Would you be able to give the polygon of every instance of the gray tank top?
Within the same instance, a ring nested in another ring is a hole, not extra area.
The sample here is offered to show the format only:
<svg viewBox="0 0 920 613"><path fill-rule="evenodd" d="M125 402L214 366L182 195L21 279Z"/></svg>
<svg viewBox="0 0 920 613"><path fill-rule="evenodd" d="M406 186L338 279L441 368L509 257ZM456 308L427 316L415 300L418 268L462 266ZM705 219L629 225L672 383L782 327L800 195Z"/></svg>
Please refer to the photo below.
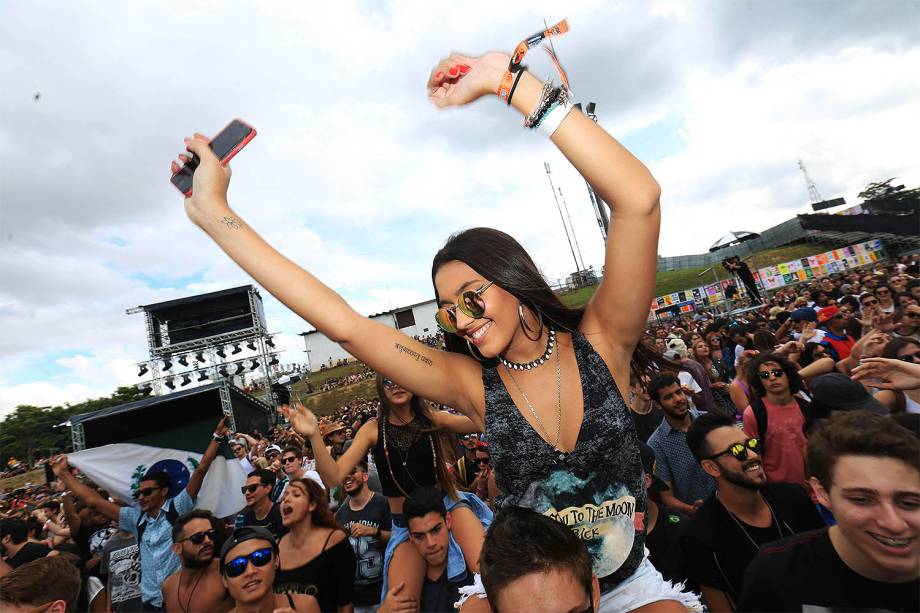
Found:
<svg viewBox="0 0 920 613"><path fill-rule="evenodd" d="M584 401L584 417L575 448L570 454L560 454L541 438L516 407L495 368L483 369L486 433L497 485L504 494L496 503L500 506L521 506L549 516L569 526L585 543L594 560L594 572L601 580L602 589L608 590L633 574L644 556L644 515L647 509L646 491L634 424L627 406L605 363L582 334L576 331L573 335L574 350L579 369Z"/></svg>

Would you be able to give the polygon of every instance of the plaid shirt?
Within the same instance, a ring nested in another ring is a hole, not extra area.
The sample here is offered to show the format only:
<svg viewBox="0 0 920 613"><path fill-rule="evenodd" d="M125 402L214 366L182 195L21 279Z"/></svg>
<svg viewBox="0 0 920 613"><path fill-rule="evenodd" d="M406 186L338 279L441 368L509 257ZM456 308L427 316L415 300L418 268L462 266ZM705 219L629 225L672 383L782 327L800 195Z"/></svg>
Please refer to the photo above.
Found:
<svg viewBox="0 0 920 613"><path fill-rule="evenodd" d="M671 426L664 418L658 427L648 440L649 447L654 451L656 458L655 475L664 481L670 482L675 497L685 503L691 505L697 500L706 500L716 489L716 481L703 470L690 451L686 443L686 433ZM697 418L701 413L690 409L691 421Z"/></svg>
<svg viewBox="0 0 920 613"><path fill-rule="evenodd" d="M173 506L180 517L194 508L194 502L185 489L180 494L166 501L155 519L145 512L142 521L147 523L139 546L141 567L141 598L143 602L154 607L163 607L161 585L169 575L179 570L181 565L179 557L172 550L172 525L166 517L164 510L168 504ZM137 538L137 525L142 513L135 507L122 507L119 513L119 529L130 532Z"/></svg>

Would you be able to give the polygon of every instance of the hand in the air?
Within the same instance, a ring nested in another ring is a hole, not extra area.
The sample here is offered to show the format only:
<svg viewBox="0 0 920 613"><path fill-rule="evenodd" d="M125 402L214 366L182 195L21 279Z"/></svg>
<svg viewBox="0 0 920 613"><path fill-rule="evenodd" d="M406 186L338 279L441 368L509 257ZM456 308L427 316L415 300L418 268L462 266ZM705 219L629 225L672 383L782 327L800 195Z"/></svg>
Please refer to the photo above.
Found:
<svg viewBox="0 0 920 613"><path fill-rule="evenodd" d="M867 386L880 389L901 390L920 389L920 364L906 362L899 359L891 359L874 357L863 360L851 373L853 379L863 381Z"/></svg>
<svg viewBox="0 0 920 613"><path fill-rule="evenodd" d="M193 176L192 195L185 199L186 213L193 222L200 225L209 218L219 220L229 209L226 202L231 170L229 166L223 166L209 146L210 139L198 132L191 138L184 138L187 152L178 154L178 161L171 161L171 172L178 172L181 163L186 163L191 157L190 153L197 155L200 161Z"/></svg>
<svg viewBox="0 0 920 613"><path fill-rule="evenodd" d="M66 455L62 454L52 459L52 471L56 477L60 477L61 474L67 470L68 466L68 461Z"/></svg>
<svg viewBox="0 0 920 613"><path fill-rule="evenodd" d="M427 85L429 100L438 107L461 106L472 102L486 95L495 95L511 57L503 53L490 53L477 57L468 56L453 52L449 57L442 59L431 71Z"/></svg>
<svg viewBox="0 0 920 613"><path fill-rule="evenodd" d="M318 426L318 422L315 414L301 404L297 403L291 405L286 405L282 407L282 412L285 417L291 424L295 432L306 438L308 438L316 432Z"/></svg>

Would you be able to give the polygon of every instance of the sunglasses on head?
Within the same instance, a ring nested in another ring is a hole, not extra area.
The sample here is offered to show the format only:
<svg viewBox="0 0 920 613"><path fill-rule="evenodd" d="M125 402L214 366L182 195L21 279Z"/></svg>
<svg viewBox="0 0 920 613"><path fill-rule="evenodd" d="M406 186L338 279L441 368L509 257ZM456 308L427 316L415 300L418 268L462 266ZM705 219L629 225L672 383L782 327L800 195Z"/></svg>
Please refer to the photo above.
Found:
<svg viewBox="0 0 920 613"><path fill-rule="evenodd" d="M252 493L256 492L258 488L267 486L264 484L251 484L249 485L245 485L241 487L241 491L244 495L248 493Z"/></svg>
<svg viewBox="0 0 920 613"><path fill-rule="evenodd" d="M706 458L712 460L723 455L730 454L737 459L743 461L747 459L749 450L760 454L760 441L756 438L750 438L742 443L736 443L732 445L726 450Z"/></svg>
<svg viewBox="0 0 920 613"><path fill-rule="evenodd" d="M785 373L782 369L774 369L766 371L760 371L756 374L763 380L767 380L773 377L777 378L781 378Z"/></svg>
<svg viewBox="0 0 920 613"><path fill-rule="evenodd" d="M153 488L145 488L137 490L133 495L134 498L137 499L141 497L146 497L163 488L155 487Z"/></svg>
<svg viewBox="0 0 920 613"><path fill-rule="evenodd" d="M254 567L262 567L270 563L272 559L273 550L269 547L258 549L245 556L241 556L233 559L225 565L224 570L225 575L229 578L234 578L242 575L245 571L250 561L251 561Z"/></svg>
<svg viewBox="0 0 920 613"><path fill-rule="evenodd" d="M455 333L458 331L457 324L456 311L458 307L465 315L474 319L482 318L485 310L485 305L482 295L494 283L490 281L477 290L468 290L463 292L460 296L455 306L444 307L440 307L435 316L436 322L440 329L448 333Z"/></svg>
<svg viewBox="0 0 920 613"><path fill-rule="evenodd" d="M213 544L215 541L216 532L213 528L209 530L197 532L187 537L180 540L179 543L187 540L193 542L191 543L195 545L199 545L203 543L205 538L209 539Z"/></svg>

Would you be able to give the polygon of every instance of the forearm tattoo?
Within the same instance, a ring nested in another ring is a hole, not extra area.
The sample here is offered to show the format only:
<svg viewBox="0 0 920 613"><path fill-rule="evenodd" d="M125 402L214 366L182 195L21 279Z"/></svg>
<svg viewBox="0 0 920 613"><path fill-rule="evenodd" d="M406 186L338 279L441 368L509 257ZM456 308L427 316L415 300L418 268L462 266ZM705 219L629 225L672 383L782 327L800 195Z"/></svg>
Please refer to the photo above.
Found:
<svg viewBox="0 0 920 613"><path fill-rule="evenodd" d="M397 342L393 344L396 350L409 356L414 357L416 361L420 361L425 364L429 366L433 363L431 359L410 348L403 345Z"/></svg>
<svg viewBox="0 0 920 613"><path fill-rule="evenodd" d="M224 216L220 221L230 229L234 230L241 229L242 225L240 221L232 217Z"/></svg>

